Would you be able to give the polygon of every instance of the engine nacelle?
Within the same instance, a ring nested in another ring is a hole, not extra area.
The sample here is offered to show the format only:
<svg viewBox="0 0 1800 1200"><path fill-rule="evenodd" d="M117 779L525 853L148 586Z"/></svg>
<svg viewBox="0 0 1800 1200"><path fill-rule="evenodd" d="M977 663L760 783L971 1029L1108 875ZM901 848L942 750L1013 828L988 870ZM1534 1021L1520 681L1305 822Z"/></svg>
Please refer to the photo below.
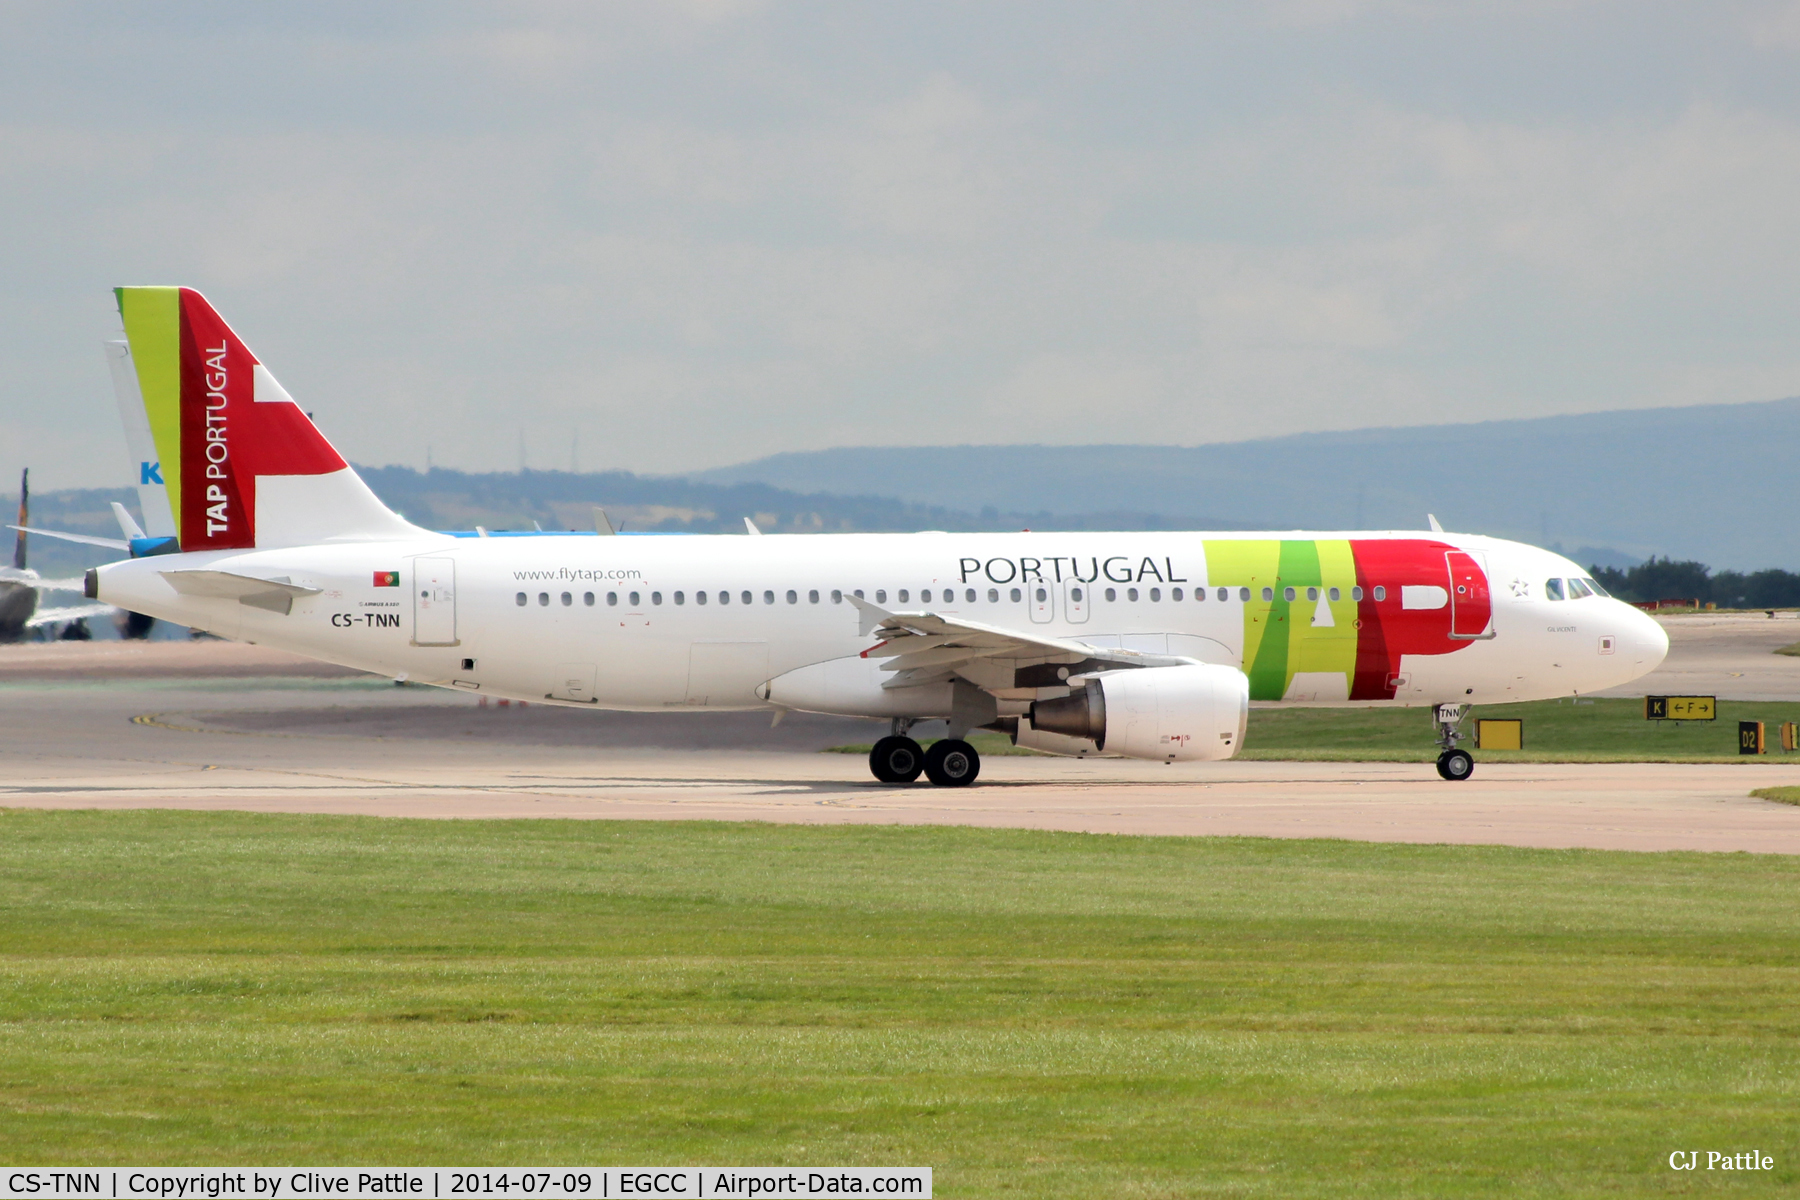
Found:
<svg viewBox="0 0 1800 1200"><path fill-rule="evenodd" d="M1248 676L1228 666L1199 664L1169 667L1114 670L1086 678L1084 687L1061 699L1033 703L1029 722L1035 730L1092 740L1100 751L1158 761L1212 761L1232 758L1242 743L1248 712Z"/></svg>

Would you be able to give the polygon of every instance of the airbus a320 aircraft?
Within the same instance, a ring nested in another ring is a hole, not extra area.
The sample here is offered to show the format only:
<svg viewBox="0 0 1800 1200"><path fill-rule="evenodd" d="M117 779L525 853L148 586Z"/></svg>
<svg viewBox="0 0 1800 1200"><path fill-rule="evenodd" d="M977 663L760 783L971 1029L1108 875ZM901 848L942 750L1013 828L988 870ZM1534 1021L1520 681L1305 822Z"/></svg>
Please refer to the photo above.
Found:
<svg viewBox="0 0 1800 1200"><path fill-rule="evenodd" d="M1430 708L1445 779L1467 779L1474 763L1458 742L1469 705L1585 694L1633 681L1664 659L1668 638L1654 620L1605 594L1575 562L1524 544L1438 532L1070 533L736 536L603 536L611 531L503 536L425 531L385 507L200 294L187 288L137 287L117 291L127 341L108 343L149 533L130 539L132 557L88 572L87 597L178 623L409 681L571 707L657 711L793 710L891 719L869 762L877 780L959 786L976 780L980 758L965 739L971 729L1001 729L1028 748L1178 762L1230 759L1242 747L1250 701ZM949 736L922 750L910 727L945 719Z"/></svg>

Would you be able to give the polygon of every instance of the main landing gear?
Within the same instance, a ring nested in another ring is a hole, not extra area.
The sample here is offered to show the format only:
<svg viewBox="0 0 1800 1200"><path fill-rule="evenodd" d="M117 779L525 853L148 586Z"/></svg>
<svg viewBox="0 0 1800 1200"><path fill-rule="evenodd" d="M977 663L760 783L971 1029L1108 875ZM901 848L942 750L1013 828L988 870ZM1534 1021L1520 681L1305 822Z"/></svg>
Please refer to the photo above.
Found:
<svg viewBox="0 0 1800 1200"><path fill-rule="evenodd" d="M1474 760L1468 752L1457 747L1456 743L1466 736L1459 727L1469 711L1469 705L1442 704L1437 706L1434 712L1434 721L1437 732L1436 740L1441 750L1436 762L1437 771L1443 779L1451 781L1465 780L1473 774Z"/></svg>
<svg viewBox="0 0 1800 1200"><path fill-rule="evenodd" d="M871 750L869 762L872 774L882 783L912 783L923 772L933 785L951 787L967 786L975 781L980 771L980 756L970 744L959 738L948 738L935 742L926 750L906 733L912 722L895 719L893 733L879 740Z"/></svg>

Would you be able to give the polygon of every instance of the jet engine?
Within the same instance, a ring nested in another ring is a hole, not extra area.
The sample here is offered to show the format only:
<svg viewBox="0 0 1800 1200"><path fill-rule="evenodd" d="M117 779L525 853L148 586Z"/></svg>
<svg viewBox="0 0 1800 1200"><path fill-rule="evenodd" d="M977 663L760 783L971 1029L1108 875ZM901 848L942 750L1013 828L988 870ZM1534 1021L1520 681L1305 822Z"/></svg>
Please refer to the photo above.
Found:
<svg viewBox="0 0 1800 1200"><path fill-rule="evenodd" d="M1230 759L1242 744L1248 713L1248 678L1243 672L1229 666L1199 664L1168 667L1124 669L1069 680L1083 685L1064 698L1033 702L1028 716L1032 730L1091 740L1101 752L1161 761L1206 761Z"/></svg>

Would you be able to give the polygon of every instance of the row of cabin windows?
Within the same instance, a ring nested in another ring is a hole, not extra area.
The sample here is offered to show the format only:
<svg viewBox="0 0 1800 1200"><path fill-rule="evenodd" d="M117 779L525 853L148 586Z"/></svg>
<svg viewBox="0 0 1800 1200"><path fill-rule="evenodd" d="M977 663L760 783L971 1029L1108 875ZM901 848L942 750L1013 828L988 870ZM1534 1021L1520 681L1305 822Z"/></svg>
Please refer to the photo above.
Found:
<svg viewBox="0 0 1800 1200"><path fill-rule="evenodd" d="M1283 590L1283 600L1294 602L1302 590L1308 602L1318 602L1322 589L1330 602L1339 602L1343 597L1343 590L1337 587L1324 588L1308 587L1301 589L1286 586ZM1252 589L1248 587L1235 588L1239 602L1249 602L1252 597ZM1216 598L1222 602L1230 601L1233 588L1220 587L1216 589ZM1163 588L1147 588L1148 600L1159 603L1163 598ZM1351 601L1360 602L1364 597L1364 590L1360 585L1348 589ZM1124 588L1125 600L1135 602L1141 598L1139 588ZM1169 599L1180 602L1185 598L1184 589L1178 587L1169 589ZM1385 586L1378 585L1372 589L1372 598L1377 601L1386 600ZM1262 587L1260 591L1261 599L1266 602L1273 601L1275 593L1273 587ZM1204 602L1207 598L1207 588L1194 588L1192 594L1193 600ZM1118 589L1108 587L1104 592L1104 597L1108 602L1118 601ZM1071 589L1071 600L1078 603L1083 599L1081 588Z"/></svg>
<svg viewBox="0 0 1800 1200"><path fill-rule="evenodd" d="M746 590L737 593L737 602L746 606L756 603L756 593ZM643 594L635 591L625 594L626 603L633 609L641 607ZM1081 604L1087 597L1083 587L1071 588L1070 601ZM701 591L693 593L692 600L699 605L708 605L712 593ZM1001 588L986 588L986 600L991 603L1001 602ZM732 591L718 591L715 602L726 606L733 602ZM1320 587L1305 587L1305 600L1316 603L1321 593ZM956 589L938 589L944 603L956 603ZM607 591L604 602L610 607L619 606L621 593ZM1016 587L1008 589L1008 597L1014 604L1025 599L1022 589ZM1163 588L1147 588L1148 600L1159 603L1163 598ZM977 603L980 593L971 587L962 593L965 603ZM1140 590L1135 587L1123 589L1127 602L1139 602ZM776 590L761 591L762 604L776 605ZM1239 586L1236 599L1247 603L1252 597L1252 588ZM1343 599L1339 587L1323 589L1331 603ZM785 603L798 605L800 593L791 589L784 591ZM1296 601L1300 588L1285 587L1282 596L1288 602ZM1048 590L1041 586L1034 589L1034 601L1041 603L1048 600ZM672 597L674 605L685 605L689 597L685 591L674 591ZM1168 589L1171 601L1183 601L1186 595L1182 587ZM1349 589L1350 600L1360 602L1364 597L1364 588L1356 586ZM910 589L897 589L896 602L903 604L910 603ZM547 608L552 602L551 592L539 592L536 603ZM588 608L597 605L595 592L584 592L581 601ZM1231 598L1232 588L1217 587L1217 599L1223 603ZM1373 600L1386 600L1386 587L1378 585L1371 590ZM650 604L660 606L665 602L662 591L649 592ZM1103 596L1109 602L1118 602L1120 590L1108 587ZM933 603L933 589L922 589L919 594L920 603ZM809 604L821 603L821 593L815 589L805 593ZM559 602L566 607L574 605L574 594L562 591ZM1207 588L1194 588L1192 598L1203 603L1207 598ZM528 593L518 592L514 600L519 607L527 606L530 600ZM886 589L875 590L875 602L885 604L889 598ZM1266 602L1274 600L1274 588L1262 587L1261 599ZM844 598L841 590L830 591L831 603L840 604ZM1560 586L1551 593L1551 599L1562 599ZM852 593L860 600L865 595L860 588ZM1570 580L1571 587L1582 581Z"/></svg>

